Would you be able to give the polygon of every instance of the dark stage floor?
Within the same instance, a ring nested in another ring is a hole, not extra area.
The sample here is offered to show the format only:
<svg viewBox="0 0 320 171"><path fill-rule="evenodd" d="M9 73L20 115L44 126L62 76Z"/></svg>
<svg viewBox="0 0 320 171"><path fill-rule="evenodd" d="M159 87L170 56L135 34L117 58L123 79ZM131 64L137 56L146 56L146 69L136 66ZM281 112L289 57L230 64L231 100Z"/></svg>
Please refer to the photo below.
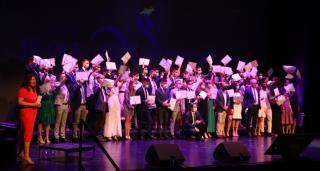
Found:
<svg viewBox="0 0 320 171"><path fill-rule="evenodd" d="M186 168L207 168L214 167L218 168L238 166L255 165L266 165L277 162L282 160L281 156L275 155L277 156L264 155L264 153L274 140L276 137L260 137L256 138L240 137L241 138L211 139L206 141L184 140L141 140L129 141L107 142L103 142L103 145L121 170L137 170L150 169L145 160L145 155L148 148L151 144L164 143L177 144L182 152L185 158L183 165ZM16 165L6 169L7 170L24 170L69 171L78 169L77 160L78 153L71 154L66 162L61 160L64 156L62 152L56 154L56 161L38 160L38 152L39 148L36 144L32 144L32 156L36 163L34 166L24 166L22 162L20 162ZM217 161L213 157L213 153L217 145L225 141L234 141L243 143L247 148L251 155L250 161L240 164L228 164ZM95 157L91 158L91 152L84 152L84 156L83 165L86 170L91 170L95 171L104 170L114 170L111 164L104 155L100 149L96 145ZM320 137L317 137L306 149L300 156L305 157L313 161L320 161ZM94 144L91 140L88 144Z"/></svg>

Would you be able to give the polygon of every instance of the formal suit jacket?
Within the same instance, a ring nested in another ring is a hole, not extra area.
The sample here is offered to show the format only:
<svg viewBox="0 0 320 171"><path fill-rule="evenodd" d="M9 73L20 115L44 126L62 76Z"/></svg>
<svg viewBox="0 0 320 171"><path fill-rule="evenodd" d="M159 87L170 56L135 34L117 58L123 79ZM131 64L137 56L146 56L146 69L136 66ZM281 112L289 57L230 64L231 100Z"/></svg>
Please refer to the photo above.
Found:
<svg viewBox="0 0 320 171"><path fill-rule="evenodd" d="M225 100L223 95L223 91L220 89L218 92L216 99L216 112L221 112L225 111L224 108ZM227 99L226 105L229 109L233 108L233 101L231 97L230 98L227 92L226 93L226 101Z"/></svg>
<svg viewBox="0 0 320 171"><path fill-rule="evenodd" d="M75 109L79 108L79 107L81 104L82 97L80 88L82 87L79 85L78 85L74 92L74 93L71 104L72 104L72 108ZM84 88L84 97L86 100L86 88L85 84L83 84Z"/></svg>
<svg viewBox="0 0 320 171"><path fill-rule="evenodd" d="M202 121L200 122L203 123L204 123L204 121L201 115L198 111L195 112L194 117L194 124L193 121L192 112L190 111L189 110L186 114L185 118L184 127L187 130L191 128L195 128L195 124L196 126L195 122L198 120Z"/></svg>
<svg viewBox="0 0 320 171"><path fill-rule="evenodd" d="M74 92L78 85L76 80L75 73L71 72L72 73L66 74L67 79L66 84L66 85L68 88L70 95L70 97L72 97Z"/></svg>
<svg viewBox="0 0 320 171"><path fill-rule="evenodd" d="M161 88L158 88L156 91L156 97L155 102L158 108L165 108L165 106L163 106L163 102L167 101L165 100L170 100L170 94L169 89L163 89L163 92Z"/></svg>
<svg viewBox="0 0 320 171"><path fill-rule="evenodd" d="M96 84L94 88L94 92L93 105L95 111L100 111L104 112L106 108L107 105L106 105L108 98L107 94L105 94L106 100L106 102L104 102L104 98L103 93L106 92L105 88L103 87L98 87L100 86ZM104 92L103 90L104 88Z"/></svg>
<svg viewBox="0 0 320 171"><path fill-rule="evenodd" d="M246 87L244 95L244 103L243 103L245 108L251 108L254 104L254 95L252 89L252 88L253 87L250 86ZM259 95L260 89L256 88L257 93L258 97L258 99L255 99L258 101L258 105L260 108L260 93Z"/></svg>
<svg viewBox="0 0 320 171"><path fill-rule="evenodd" d="M136 92L136 96L140 96L141 100L141 104L137 105L137 108L141 108L139 109L144 108L142 109L148 108L148 106L146 102L147 99L146 94L145 94L143 89L144 89L142 85ZM148 90L149 89L145 89L146 93L148 92L148 95L152 95L151 94Z"/></svg>

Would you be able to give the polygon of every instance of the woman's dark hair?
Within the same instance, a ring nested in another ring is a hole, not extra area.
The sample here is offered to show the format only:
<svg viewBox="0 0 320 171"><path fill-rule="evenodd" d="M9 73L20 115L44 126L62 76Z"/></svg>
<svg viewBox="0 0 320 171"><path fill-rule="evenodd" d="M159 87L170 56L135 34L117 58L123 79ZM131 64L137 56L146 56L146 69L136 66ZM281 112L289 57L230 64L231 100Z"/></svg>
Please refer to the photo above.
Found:
<svg viewBox="0 0 320 171"><path fill-rule="evenodd" d="M33 76L35 79L35 75L33 74L26 74L23 81L21 85L21 87L26 88L28 89L30 84L30 80L31 80ZM35 86L34 89L35 91Z"/></svg>

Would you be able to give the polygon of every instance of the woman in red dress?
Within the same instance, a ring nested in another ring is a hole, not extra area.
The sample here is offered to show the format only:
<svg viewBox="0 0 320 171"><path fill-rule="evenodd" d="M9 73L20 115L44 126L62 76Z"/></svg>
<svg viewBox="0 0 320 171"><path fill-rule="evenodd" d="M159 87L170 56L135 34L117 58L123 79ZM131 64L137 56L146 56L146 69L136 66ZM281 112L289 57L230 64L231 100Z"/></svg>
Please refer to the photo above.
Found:
<svg viewBox="0 0 320 171"><path fill-rule="evenodd" d="M34 164L30 156L30 143L32 138L34 126L35 121L38 108L41 106L41 102L37 102L36 84L36 80L35 76L31 75L26 75L26 76L18 92L17 99L17 103L20 107L19 113L19 117L21 125L21 133L23 140L23 149L19 156L25 160L28 164Z"/></svg>

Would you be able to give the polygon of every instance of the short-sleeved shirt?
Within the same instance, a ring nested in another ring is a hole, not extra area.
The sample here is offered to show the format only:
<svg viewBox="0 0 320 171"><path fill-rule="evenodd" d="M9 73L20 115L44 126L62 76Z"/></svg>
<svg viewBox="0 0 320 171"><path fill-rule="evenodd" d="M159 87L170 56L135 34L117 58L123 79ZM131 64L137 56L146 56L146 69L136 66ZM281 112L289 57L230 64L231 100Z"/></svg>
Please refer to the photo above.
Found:
<svg viewBox="0 0 320 171"><path fill-rule="evenodd" d="M20 88L18 92L18 93L17 97L24 98L24 101L31 103L35 103L37 100L37 95L36 91L32 92L33 91L29 91L25 88ZM28 112L34 113L34 112L36 113L37 112L37 108L25 107L22 106L20 109L20 112L24 113L25 112L30 113Z"/></svg>

